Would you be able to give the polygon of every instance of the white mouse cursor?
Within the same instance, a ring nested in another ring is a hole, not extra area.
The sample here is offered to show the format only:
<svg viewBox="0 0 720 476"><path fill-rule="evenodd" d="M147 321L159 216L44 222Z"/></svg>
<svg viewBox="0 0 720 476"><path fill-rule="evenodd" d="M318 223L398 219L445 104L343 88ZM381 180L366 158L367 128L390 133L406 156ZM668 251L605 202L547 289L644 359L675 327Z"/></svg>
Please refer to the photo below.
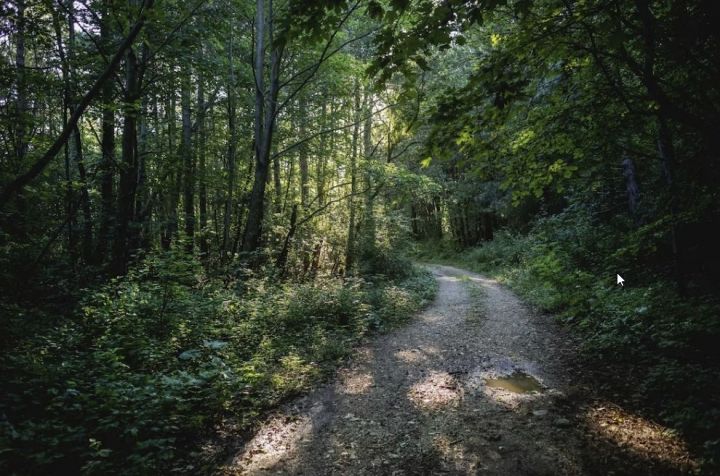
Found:
<svg viewBox="0 0 720 476"><path fill-rule="evenodd" d="M624 280L618 273L617 276L617 284L619 284L624 287Z"/></svg>

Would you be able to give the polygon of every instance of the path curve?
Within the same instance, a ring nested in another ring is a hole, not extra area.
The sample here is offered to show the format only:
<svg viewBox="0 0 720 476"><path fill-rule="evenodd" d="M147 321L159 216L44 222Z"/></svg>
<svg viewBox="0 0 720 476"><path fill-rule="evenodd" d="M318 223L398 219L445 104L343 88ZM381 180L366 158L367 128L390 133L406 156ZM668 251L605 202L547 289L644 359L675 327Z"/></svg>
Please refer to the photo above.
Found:
<svg viewBox="0 0 720 476"><path fill-rule="evenodd" d="M334 474L351 475L432 475L437 474L530 475L689 475L698 467L683 441L660 425L628 410L620 400L595 396L582 367L572 365L577 354L573 337L560 329L549 316L534 313L511 292L493 280L455 267L428 265L440 284L435 302L403 328L383 336L358 349L334 381L286 405L273 414L223 468L221 473L246 475L283 474L315 476ZM536 379L541 390L517 394L490 386L488 380L519 372Z"/></svg>
<svg viewBox="0 0 720 476"><path fill-rule="evenodd" d="M537 316L513 294L493 280L449 266L429 266L439 283L437 299L408 326L376 339L358 351L357 355L338 375L337 380L288 405L271 417L225 468L232 474L299 474L306 475L349 474L357 475L474 474L570 475L583 473L572 423L557 405L569 384L563 362L569 351L566 339L560 339L548 317ZM542 391L522 394L487 387L486 379L521 371L537 379L542 384Z"/></svg>

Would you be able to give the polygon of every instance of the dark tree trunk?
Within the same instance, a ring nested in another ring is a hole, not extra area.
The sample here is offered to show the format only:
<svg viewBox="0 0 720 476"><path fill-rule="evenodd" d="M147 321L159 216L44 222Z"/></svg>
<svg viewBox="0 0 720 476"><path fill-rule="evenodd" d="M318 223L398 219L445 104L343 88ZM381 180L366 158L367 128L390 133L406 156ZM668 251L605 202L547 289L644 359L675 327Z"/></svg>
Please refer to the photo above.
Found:
<svg viewBox="0 0 720 476"><path fill-rule="evenodd" d="M296 231L298 205L294 204L292 209L290 221L290 226L282 247L280 254L279 254L276 262L276 266L280 271L281 276L285 276L286 272L287 262L290 247Z"/></svg>
<svg viewBox="0 0 720 476"><path fill-rule="evenodd" d="M236 107L235 75L234 74L233 39L231 30L229 50L229 58L228 97L227 103L228 119L228 126L230 134L227 155L227 181L224 210L223 223L223 234L222 245L223 259L225 259L231 245L230 240L236 172L237 138Z"/></svg>
<svg viewBox="0 0 720 476"><path fill-rule="evenodd" d="M23 166L25 157L27 153L28 145L26 138L27 120L27 105L25 71L25 28L26 24L25 11L25 0L16 0L16 11L17 15L16 24L16 44L15 67L16 78L15 99L15 145L14 143L16 167L19 171Z"/></svg>
<svg viewBox="0 0 720 476"><path fill-rule="evenodd" d="M171 161L168 173L168 183L164 192L164 200L165 204L164 209L164 220L163 235L161 241L162 249L169 250L177 231L178 225L177 209L179 200L179 191L182 168L178 164L177 150L175 146L176 126L176 96L173 83L166 107L166 120L168 123L168 150L171 155Z"/></svg>
<svg viewBox="0 0 720 476"><path fill-rule="evenodd" d="M134 221L136 187L138 178L137 135L138 107L137 102L139 98L138 67L136 55L131 47L126 54L125 65L125 80L126 96L124 100L124 110L122 148L122 163L119 180L117 225L113 247L113 262L112 269L115 274L124 274L127 269L127 265L131 253L129 245L130 228Z"/></svg>
<svg viewBox="0 0 720 476"><path fill-rule="evenodd" d="M197 153L198 151L199 213L200 238L199 243L201 253L204 255L208 252L207 233L208 212L207 209L207 184L206 155L206 136L204 86L204 79L201 73L198 78L197 100L198 142Z"/></svg>
<svg viewBox="0 0 720 476"><path fill-rule="evenodd" d="M114 217L115 213L114 204L115 138L115 115L112 103L114 98L114 85L113 81L107 81L102 87L101 100L103 105L101 141L101 159L99 167L100 195L101 208L100 215L100 224L97 237L96 262L102 262L106 259L106 255L112 235L111 231L114 225ZM110 20L108 10L109 0L104 0L101 27L101 46L107 51L111 41L110 26Z"/></svg>
<svg viewBox="0 0 720 476"><path fill-rule="evenodd" d="M193 156L191 140L191 131L192 127L190 106L191 98L191 82L189 68L183 75L181 87L181 108L182 122L181 153L183 172L183 194L184 216L184 224L187 243L187 251L192 253L194 249L195 221L194 198L194 190L195 186Z"/></svg>
<svg viewBox="0 0 720 476"><path fill-rule="evenodd" d="M637 225L639 223L638 213L640 191L638 184L636 170L634 162L631 158L625 157L622 162L623 175L626 183L626 191L628 202L628 210Z"/></svg>
<svg viewBox="0 0 720 476"><path fill-rule="evenodd" d="M83 230L81 246L82 257L85 263L91 263L93 258L92 249L92 240L93 236L92 229L92 217L89 193L87 183L87 175L83 160L83 156L81 136L79 128L76 125L73 137L73 150L81 186L81 202L83 218Z"/></svg>

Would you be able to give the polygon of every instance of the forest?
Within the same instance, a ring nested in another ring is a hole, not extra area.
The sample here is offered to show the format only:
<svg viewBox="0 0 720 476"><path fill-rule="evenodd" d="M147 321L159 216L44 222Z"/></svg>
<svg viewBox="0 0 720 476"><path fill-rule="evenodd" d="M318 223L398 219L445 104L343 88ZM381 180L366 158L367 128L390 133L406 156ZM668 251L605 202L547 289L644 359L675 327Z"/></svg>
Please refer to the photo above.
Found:
<svg viewBox="0 0 720 476"><path fill-rule="evenodd" d="M447 470L452 453L434 439L428 451L402 462L405 443L363 462L362 441L307 459L340 458L332 465L275 468L284 474L718 474L720 467L720 4L711 0L7 0L0 7L0 466L1 474L268 474L233 458L274 413L332 381L363 345L379 345L419 328L455 286L477 305L481 327L506 311L493 284L511 290L558 342L573 346L568 358L539 343L548 368L565 359L578 375L562 406L607 402L633 416L617 417L609 427L623 429L622 444L601 428L603 444L581 444L576 436L558 436L581 446L577 466L553 466L508 470L513 439L491 437L488 468L462 466L485 449L450 434L448 446L464 444L464 457ZM472 400L467 382L448 369L452 383L436 386L436 397L466 385L455 411ZM567 409L553 427L575 427ZM484 352L466 332L468 356ZM527 415L540 421L547 410L528 406ZM487 416L472 430L478 434L496 421ZM336 419L365 428L347 411ZM461 276L446 275L454 266L468 271ZM374 420L390 418L375 407ZM423 406L418 421L433 413Z"/></svg>

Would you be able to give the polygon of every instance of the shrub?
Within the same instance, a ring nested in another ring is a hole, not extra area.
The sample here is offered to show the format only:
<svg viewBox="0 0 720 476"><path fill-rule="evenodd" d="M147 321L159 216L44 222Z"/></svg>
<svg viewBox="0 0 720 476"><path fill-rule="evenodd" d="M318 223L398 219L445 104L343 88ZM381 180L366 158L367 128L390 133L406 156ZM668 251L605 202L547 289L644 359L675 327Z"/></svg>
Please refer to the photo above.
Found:
<svg viewBox="0 0 720 476"><path fill-rule="evenodd" d="M0 355L0 365L6 380L0 402L0 472L9 473L145 474L182 468L187 459L196 456L198 438L222 417L231 417L244 429L253 423L262 413L284 399L305 390L330 371L371 328L384 328L406 319L432 297L434 280L427 273L406 271L407 279L398 281L325 279L307 283L278 283L259 276L245 281L241 295L205 275L197 262L182 253L167 253L149 256L125 277L85 292L77 310L40 334L28 336L11 352Z"/></svg>

